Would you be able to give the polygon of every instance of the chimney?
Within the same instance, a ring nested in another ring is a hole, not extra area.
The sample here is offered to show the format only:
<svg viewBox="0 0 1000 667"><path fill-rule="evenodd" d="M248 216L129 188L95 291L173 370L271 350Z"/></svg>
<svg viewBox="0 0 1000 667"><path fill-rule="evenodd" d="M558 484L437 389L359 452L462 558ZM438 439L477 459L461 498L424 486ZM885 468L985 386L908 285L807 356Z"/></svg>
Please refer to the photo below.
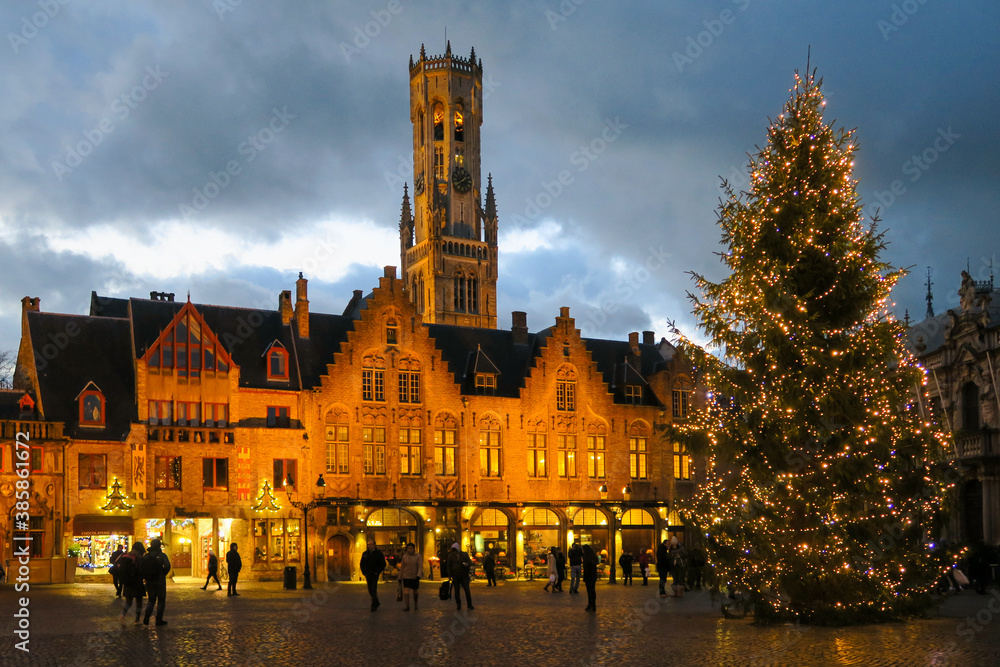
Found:
<svg viewBox="0 0 1000 667"><path fill-rule="evenodd" d="M27 297L27 296L21 299L22 307L22 313L26 313L31 311L40 312L40 297Z"/></svg>
<svg viewBox="0 0 1000 667"><path fill-rule="evenodd" d="M303 338L309 338L309 315L307 293L307 281L300 271L298 280L296 282L296 301L294 310L299 336Z"/></svg>
<svg viewBox="0 0 1000 667"><path fill-rule="evenodd" d="M639 348L639 332L630 332L629 334L630 362L633 362L641 356L641 352Z"/></svg>
<svg viewBox="0 0 1000 667"><path fill-rule="evenodd" d="M288 325L292 319L293 313L293 308L291 302L291 290L283 290L279 295L279 311L283 325Z"/></svg>
<svg viewBox="0 0 1000 667"><path fill-rule="evenodd" d="M655 345L655 333L652 331L642 331L642 343L645 345Z"/></svg>
<svg viewBox="0 0 1000 667"><path fill-rule="evenodd" d="M526 312L522 311L512 311L512 325L511 329L514 344L521 345L526 345L528 342L528 331L526 323Z"/></svg>

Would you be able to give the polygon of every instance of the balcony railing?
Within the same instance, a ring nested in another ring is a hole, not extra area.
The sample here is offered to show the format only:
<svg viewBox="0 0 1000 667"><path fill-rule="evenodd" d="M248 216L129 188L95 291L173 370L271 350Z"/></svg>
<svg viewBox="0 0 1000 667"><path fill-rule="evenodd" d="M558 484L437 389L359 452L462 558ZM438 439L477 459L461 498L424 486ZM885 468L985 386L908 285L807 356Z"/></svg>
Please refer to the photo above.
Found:
<svg viewBox="0 0 1000 667"><path fill-rule="evenodd" d="M231 428L223 428L179 426L149 425L147 429L147 437L149 442L177 442L235 444L235 431Z"/></svg>
<svg viewBox="0 0 1000 667"><path fill-rule="evenodd" d="M955 434L955 443L958 455L960 459L978 458L1000 454L998 447L998 432L994 430L982 430L973 432L961 432Z"/></svg>
<svg viewBox="0 0 1000 667"><path fill-rule="evenodd" d="M17 433L27 432L31 441L48 440L59 440L64 439L63 429L64 425L62 422L45 422L22 420L5 420L0 422L0 439L7 440L15 440Z"/></svg>

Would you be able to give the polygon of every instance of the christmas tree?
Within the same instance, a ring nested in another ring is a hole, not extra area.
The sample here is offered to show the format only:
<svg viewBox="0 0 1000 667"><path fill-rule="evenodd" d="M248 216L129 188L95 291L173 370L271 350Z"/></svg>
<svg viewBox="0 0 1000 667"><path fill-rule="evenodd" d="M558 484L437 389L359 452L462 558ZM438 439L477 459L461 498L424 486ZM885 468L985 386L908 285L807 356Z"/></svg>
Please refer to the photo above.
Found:
<svg viewBox="0 0 1000 667"><path fill-rule="evenodd" d="M796 76L790 100L769 128L767 145L750 158L748 191L737 193L724 181L718 216L726 249L720 256L731 274L719 283L694 275L702 296L691 296L696 316L709 341L707 351L688 344L685 349L697 362L710 398L688 441L708 457L707 482L690 505L688 516L706 539L719 583L739 592L761 622L850 623L884 620L921 612L942 569L931 552L930 539L948 486L944 481L944 436L922 410L924 372L904 347L903 326L890 315L890 291L904 272L878 259L885 244L874 217L866 223L852 173L856 148L852 131L836 130L823 120L824 98L814 72Z"/></svg>

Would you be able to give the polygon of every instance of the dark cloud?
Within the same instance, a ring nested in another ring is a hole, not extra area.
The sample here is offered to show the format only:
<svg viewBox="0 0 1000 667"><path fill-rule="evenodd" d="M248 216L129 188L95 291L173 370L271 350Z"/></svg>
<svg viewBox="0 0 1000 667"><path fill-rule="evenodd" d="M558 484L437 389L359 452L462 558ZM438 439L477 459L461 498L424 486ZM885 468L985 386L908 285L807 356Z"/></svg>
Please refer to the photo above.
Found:
<svg viewBox="0 0 1000 667"><path fill-rule="evenodd" d="M314 228L318 219L367 220L394 230L410 153L407 59L425 44L429 55L444 52L446 30L455 52L465 56L474 45L488 77L483 130L483 170L494 175L503 232L557 222L566 241L533 255L501 251L500 322L513 310L527 310L532 329L550 325L562 305L569 305L586 335L620 336L670 319L692 327L685 292L693 288L687 270L721 277L716 219L720 176L745 185L746 154L765 142L768 119L779 114L809 49L828 92L828 118L857 131L859 191L870 211L880 206L891 264L916 267L895 292L899 312L924 313L925 266L934 267L937 298L943 305L967 262L986 276L995 245L1000 138L996 125L999 8L993 3L911 3L907 14L894 2L765 3L755 0L667 3L462 2L262 3L67 2L30 37L17 38L40 6L23 0L0 7L7 44L0 51L0 131L5 139L0 154L0 253L10 260L3 279L8 327L0 329L8 348L16 338L15 310L22 295L42 296L43 309L79 311L92 289L137 296L162 288L213 303L276 302L278 290L289 289L298 267L227 266L164 279L147 276L108 246L106 255L53 252L45 237L114 229L149 245L162 224L182 218L186 204L192 229L217 230L262 245ZM354 265L337 282L310 281L312 308L340 312L354 289L371 290L382 268ZM671 257L605 321L583 315L615 295L625 265L640 266L662 244ZM959 136L924 169L911 164L948 131ZM573 180L544 207L531 207L562 170ZM201 241L194 231L189 243L161 249L179 260ZM614 140L581 159L610 124L619 129ZM398 265L398 247L390 243L374 263ZM69 166L72 151L89 153ZM888 199L897 180L905 191Z"/></svg>

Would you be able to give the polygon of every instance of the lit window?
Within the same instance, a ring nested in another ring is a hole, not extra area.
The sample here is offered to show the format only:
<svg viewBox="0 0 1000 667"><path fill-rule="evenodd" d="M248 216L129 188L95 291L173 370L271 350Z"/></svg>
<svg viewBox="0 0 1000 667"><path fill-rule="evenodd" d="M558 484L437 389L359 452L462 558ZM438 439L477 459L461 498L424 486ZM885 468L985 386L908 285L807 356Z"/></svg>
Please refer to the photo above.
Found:
<svg viewBox="0 0 1000 667"><path fill-rule="evenodd" d="M150 400L148 403L149 407L149 416L148 421L150 425L172 425L172 405L171 401Z"/></svg>
<svg viewBox="0 0 1000 667"><path fill-rule="evenodd" d="M386 429L383 427L374 427L368 426L363 428L364 474L377 474L382 475L386 474Z"/></svg>
<svg viewBox="0 0 1000 667"><path fill-rule="evenodd" d="M499 423L494 422L485 426L480 430L479 439L480 461L480 473L482 477L498 477L502 474L501 459L501 443Z"/></svg>
<svg viewBox="0 0 1000 667"><path fill-rule="evenodd" d="M433 132L433 137L434 141L442 141L444 138L444 128L445 114L444 107L439 103L434 105L433 116L434 125Z"/></svg>
<svg viewBox="0 0 1000 667"><path fill-rule="evenodd" d="M104 396L100 391L94 390L86 390L80 395L79 402L79 417L81 426L104 426L105 422L105 409Z"/></svg>
<svg viewBox="0 0 1000 667"><path fill-rule="evenodd" d="M399 372L399 402L404 403L420 403L420 374L415 372Z"/></svg>
<svg viewBox="0 0 1000 667"><path fill-rule="evenodd" d="M199 403L195 402L187 402L177 401L177 425L182 426L189 426L196 427L200 425Z"/></svg>
<svg viewBox="0 0 1000 667"><path fill-rule="evenodd" d="M335 416L328 414L326 426L326 469L328 473L343 474L348 474L349 470L349 430L346 413Z"/></svg>
<svg viewBox="0 0 1000 667"><path fill-rule="evenodd" d="M457 474L457 439L456 441L457 430L453 428L437 428L434 433L435 455L435 471L437 475L446 476L453 476Z"/></svg>
<svg viewBox="0 0 1000 667"><path fill-rule="evenodd" d="M576 436L573 434L558 434L557 460L558 472L559 477L568 478L576 477Z"/></svg>
<svg viewBox="0 0 1000 667"><path fill-rule="evenodd" d="M206 427L212 427L225 428L228 423L228 405L223 403L206 403L204 407L205 411L205 418L204 422Z"/></svg>
<svg viewBox="0 0 1000 667"><path fill-rule="evenodd" d="M181 490L181 479L182 461L181 457L160 456L156 457L155 466L155 481L157 489L177 490Z"/></svg>
<svg viewBox="0 0 1000 667"><path fill-rule="evenodd" d="M297 474L296 459L274 459L273 461L274 489L285 488L296 488L298 479Z"/></svg>
<svg viewBox="0 0 1000 667"><path fill-rule="evenodd" d="M300 528L300 523L298 519L255 519L253 522L254 540L253 544L254 550L253 558L255 563L296 562L300 560L299 550L301 545Z"/></svg>
<svg viewBox="0 0 1000 667"><path fill-rule="evenodd" d="M559 381L556 385L556 394L557 410L564 411L575 411L575 381Z"/></svg>
<svg viewBox="0 0 1000 667"><path fill-rule="evenodd" d="M630 477L633 479L647 479L647 442L645 437L629 437L629 444L630 466Z"/></svg>
<svg viewBox="0 0 1000 667"><path fill-rule="evenodd" d="M675 442L673 445L674 459L674 478L680 480L687 480L691 479L691 457L687 452L685 447L680 443Z"/></svg>
<svg viewBox="0 0 1000 667"><path fill-rule="evenodd" d="M79 489L106 489L106 456L102 454L79 454Z"/></svg>
<svg viewBox="0 0 1000 667"><path fill-rule="evenodd" d="M400 474L407 475L421 475L421 442L422 440L420 428L400 428L399 435Z"/></svg>
<svg viewBox="0 0 1000 667"><path fill-rule="evenodd" d="M475 388L477 394L486 395L495 395L496 387L496 375L489 373L477 373L475 379Z"/></svg>
<svg viewBox="0 0 1000 667"><path fill-rule="evenodd" d="M529 477L546 477L546 434L542 432L528 432L528 438L527 461L527 473Z"/></svg>
<svg viewBox="0 0 1000 667"><path fill-rule="evenodd" d="M605 478L605 435L588 435L588 477L601 479Z"/></svg>
<svg viewBox="0 0 1000 667"><path fill-rule="evenodd" d="M456 110L454 117L454 128L455 126L454 137L456 142L464 142L464 116L462 110Z"/></svg>

